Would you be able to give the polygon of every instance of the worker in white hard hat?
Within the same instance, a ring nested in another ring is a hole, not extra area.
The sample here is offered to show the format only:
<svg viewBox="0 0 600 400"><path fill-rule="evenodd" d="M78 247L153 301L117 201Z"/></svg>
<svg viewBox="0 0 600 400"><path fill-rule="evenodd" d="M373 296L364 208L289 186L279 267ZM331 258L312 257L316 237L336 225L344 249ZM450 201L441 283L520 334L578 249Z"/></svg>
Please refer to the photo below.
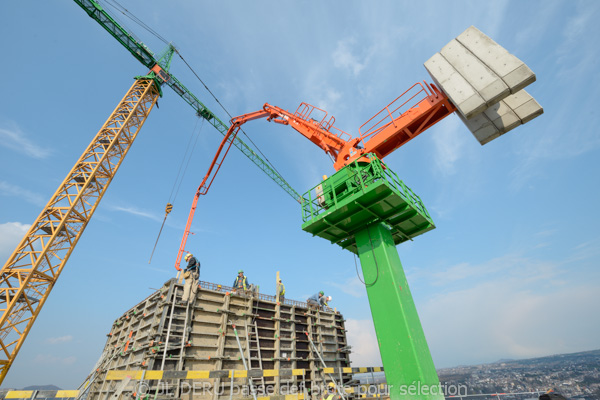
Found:
<svg viewBox="0 0 600 400"><path fill-rule="evenodd" d="M185 280L184 287L183 298L182 296L181 304L187 305L190 300L195 299L198 290L200 273L200 263L190 252L184 256L184 259L187 263L187 265L183 272L183 276Z"/></svg>
<svg viewBox="0 0 600 400"><path fill-rule="evenodd" d="M319 291L318 293L314 295L307 299L307 304L309 308L318 309L321 304L322 300L324 297L324 293L323 291Z"/></svg>
<svg viewBox="0 0 600 400"><path fill-rule="evenodd" d="M330 296L321 296L319 299L319 303L321 307L322 310L325 310L325 307L328 307L328 301L329 303L332 299L332 297Z"/></svg>

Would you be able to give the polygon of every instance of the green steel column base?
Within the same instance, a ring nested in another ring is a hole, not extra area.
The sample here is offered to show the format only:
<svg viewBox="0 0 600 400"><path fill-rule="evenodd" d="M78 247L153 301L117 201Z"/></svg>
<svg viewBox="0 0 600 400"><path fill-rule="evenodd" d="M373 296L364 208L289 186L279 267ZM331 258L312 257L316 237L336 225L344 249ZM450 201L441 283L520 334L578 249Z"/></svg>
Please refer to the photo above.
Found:
<svg viewBox="0 0 600 400"><path fill-rule="evenodd" d="M399 257L390 229L384 223L375 223L356 233L355 237L374 323L391 400L427 399L444 400L438 378L420 321Z"/></svg>

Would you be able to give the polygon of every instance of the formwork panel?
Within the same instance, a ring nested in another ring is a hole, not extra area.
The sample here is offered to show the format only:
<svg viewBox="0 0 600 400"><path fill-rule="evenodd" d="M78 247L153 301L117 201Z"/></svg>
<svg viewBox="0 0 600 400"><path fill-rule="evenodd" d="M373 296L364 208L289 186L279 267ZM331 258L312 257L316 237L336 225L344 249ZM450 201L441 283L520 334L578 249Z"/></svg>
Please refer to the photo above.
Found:
<svg viewBox="0 0 600 400"><path fill-rule="evenodd" d="M172 278L163 287L116 319L107 335L107 341L99 365L99 373L90 386L88 399L130 399L140 390L141 384L149 386L151 398L178 398L194 400L215 400L230 397L228 370L244 371L242 356L249 365L249 374L272 370L306 369L304 377L308 385L325 383L328 378L321 371L322 367L308 340L307 333L311 336L327 367L343 368L350 365L349 351L339 352L347 344L342 315L331 310L309 310L305 303L289 300L278 302L274 296L252 293L235 293L230 287L202 282L195 301L188 307L178 304L184 288ZM303 376L278 377L271 373L268 377L252 378L252 384L259 394L267 389L278 391L281 385L301 385ZM171 377L162 379L121 381L105 380L106 372L111 370L136 371L161 371ZM182 393L183 383L211 387L211 393ZM219 376L209 378L185 379L189 371L212 371ZM236 385L249 385L249 378L234 378ZM341 380L347 383L352 377L346 373ZM233 398L242 398L244 393L233 392Z"/></svg>

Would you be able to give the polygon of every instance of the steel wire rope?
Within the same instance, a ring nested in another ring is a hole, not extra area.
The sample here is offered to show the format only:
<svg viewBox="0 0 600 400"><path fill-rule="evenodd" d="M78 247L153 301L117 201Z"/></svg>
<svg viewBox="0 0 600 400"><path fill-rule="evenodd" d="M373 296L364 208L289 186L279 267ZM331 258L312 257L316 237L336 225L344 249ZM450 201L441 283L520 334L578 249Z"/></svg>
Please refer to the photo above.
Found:
<svg viewBox="0 0 600 400"><path fill-rule="evenodd" d="M148 262L150 264L168 215L172 206L171 200L174 204L178 194L182 183L185 176L191 159L199 138L201 132L204 125L204 118L197 132L196 131L198 124L198 119L196 122L187 144L184 156L181 161L179 167L167 204L166 212L160 229ZM190 151L190 145L195 136L194 143ZM186 164L182 174L181 171L184 163ZM173 196L173 191L175 191L175 195ZM177 185L177 190L174 190ZM177 184L178 180L180 184Z"/></svg>
<svg viewBox="0 0 600 400"><path fill-rule="evenodd" d="M141 27L145 29L164 43L169 45L169 42L128 10L117 2L116 0L107 0L107 3L137 24ZM176 48L175 51L181 59L201 83L213 98L232 120L232 116L219 100L208 87L195 71L183 57ZM281 174L268 158L246 133L241 127L240 129L245 137L251 142L258 152L280 177ZM109 3L115 3L115 5Z"/></svg>
<svg viewBox="0 0 600 400"><path fill-rule="evenodd" d="M164 43L169 45L169 42L158 33L137 17L126 8L120 4L115 0L106 0L107 4L115 9L131 20L135 23L149 32Z"/></svg>
<svg viewBox="0 0 600 400"><path fill-rule="evenodd" d="M175 51L182 60L190 70L202 84L205 88L211 95L213 98L225 112L229 116L230 120L233 118L226 108L222 104L202 80L192 67L188 63L179 52L176 48ZM252 140L240 126L240 130L244 135L252 144L256 149L264 158L267 162L279 176L282 176L280 172L277 169L260 149Z"/></svg>

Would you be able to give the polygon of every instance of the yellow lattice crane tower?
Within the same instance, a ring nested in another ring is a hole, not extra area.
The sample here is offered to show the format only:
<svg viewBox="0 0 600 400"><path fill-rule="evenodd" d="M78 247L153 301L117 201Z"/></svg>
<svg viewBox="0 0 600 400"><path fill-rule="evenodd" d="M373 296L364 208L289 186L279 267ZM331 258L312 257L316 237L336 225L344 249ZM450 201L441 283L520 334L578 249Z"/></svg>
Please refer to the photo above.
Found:
<svg viewBox="0 0 600 400"><path fill-rule="evenodd" d="M4 379L7 373L69 257L145 121L161 93L161 86L165 83L193 107L197 115L205 119L224 135L229 128L168 71L175 49L171 45L157 59L147 47L121 26L94 0L74 0L84 10L116 39L136 58L151 71L148 75L136 78L134 83L66 177L1 270L0 279L0 384ZM240 139L236 138L233 144L298 202L301 196L268 164Z"/></svg>

